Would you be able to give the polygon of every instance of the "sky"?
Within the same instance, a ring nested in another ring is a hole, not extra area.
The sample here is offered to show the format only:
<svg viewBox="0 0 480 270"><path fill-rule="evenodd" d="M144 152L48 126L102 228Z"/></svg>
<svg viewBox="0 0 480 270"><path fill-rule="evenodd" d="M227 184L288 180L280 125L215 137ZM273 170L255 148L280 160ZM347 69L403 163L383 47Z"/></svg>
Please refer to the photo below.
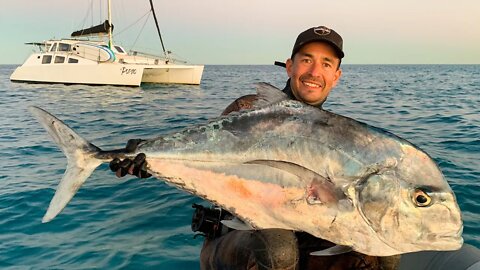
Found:
<svg viewBox="0 0 480 270"><path fill-rule="evenodd" d="M344 38L345 64L480 64L480 0L404 0L398 1L376 0L176 0L153 0L165 46L175 57L197 64L271 64L275 61L285 61L290 55L293 44L298 34L310 27L324 25L335 30ZM40 0L0 0L0 64L21 64L33 50L24 42L36 42L54 38L68 38L71 32L102 22L107 17L106 0ZM115 25L113 41L127 48L159 54L163 53L154 25L153 17L148 16L149 5L147 0L112 0L112 20Z"/></svg>

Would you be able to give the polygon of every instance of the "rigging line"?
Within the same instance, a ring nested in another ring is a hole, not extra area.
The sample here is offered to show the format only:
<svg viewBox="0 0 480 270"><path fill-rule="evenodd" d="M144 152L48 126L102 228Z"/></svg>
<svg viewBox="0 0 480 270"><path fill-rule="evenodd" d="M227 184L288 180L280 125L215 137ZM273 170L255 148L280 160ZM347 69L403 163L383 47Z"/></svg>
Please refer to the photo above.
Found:
<svg viewBox="0 0 480 270"><path fill-rule="evenodd" d="M102 22L102 17L103 19L102 12L102 2L104 1L98 1L100 4L100 8L98 9L100 12L100 22ZM110 24L113 22L109 22Z"/></svg>
<svg viewBox="0 0 480 270"><path fill-rule="evenodd" d="M134 22L125 28L115 34L115 37L124 32L133 26L137 24L140 20L144 18L145 16L150 15L150 11L147 11L147 12ZM148 18L145 20L148 21ZM146 23L145 21L144 26ZM143 25L142 30L144 27Z"/></svg>
<svg viewBox="0 0 480 270"><path fill-rule="evenodd" d="M90 5L87 5L91 7L89 8L87 8L87 11L83 19L83 23L81 27L78 28L80 29L84 29L85 27L86 21L88 17L89 14L92 13L93 13L92 7L91 6L93 5L93 0L90 0ZM93 26L93 23L92 24Z"/></svg>
<svg viewBox="0 0 480 270"><path fill-rule="evenodd" d="M93 22L93 0L91 0L91 12L92 10L91 15L91 25L93 26L94 25Z"/></svg>
<svg viewBox="0 0 480 270"><path fill-rule="evenodd" d="M135 46L140 36L143 31L143 29L144 29L147 22L150 16L150 12L148 12L148 16L146 20L145 20L143 25L133 44L131 45L131 49L129 50L132 50Z"/></svg>

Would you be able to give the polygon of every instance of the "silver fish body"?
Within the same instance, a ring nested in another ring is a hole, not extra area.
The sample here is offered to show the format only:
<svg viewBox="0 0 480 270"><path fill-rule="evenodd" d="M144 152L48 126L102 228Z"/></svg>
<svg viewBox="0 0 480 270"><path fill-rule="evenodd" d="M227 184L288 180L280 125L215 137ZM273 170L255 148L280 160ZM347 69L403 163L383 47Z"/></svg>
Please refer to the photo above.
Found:
<svg viewBox="0 0 480 270"><path fill-rule="evenodd" d="M31 109L68 155L72 140L76 147L70 150L69 166L44 218L44 222L49 221L63 209L96 166L117 156L122 157L145 153L151 174L168 183L227 209L254 229L278 228L302 231L369 255L384 256L424 250L452 250L460 248L463 242L461 214L453 192L436 164L427 154L407 141L385 131L348 118L291 100L286 100L278 90L264 86L258 93L266 98L266 104L253 110L236 113L180 132L142 142L133 153L102 151L75 134L71 140L64 142L63 137L73 132L59 120L38 108Z"/></svg>

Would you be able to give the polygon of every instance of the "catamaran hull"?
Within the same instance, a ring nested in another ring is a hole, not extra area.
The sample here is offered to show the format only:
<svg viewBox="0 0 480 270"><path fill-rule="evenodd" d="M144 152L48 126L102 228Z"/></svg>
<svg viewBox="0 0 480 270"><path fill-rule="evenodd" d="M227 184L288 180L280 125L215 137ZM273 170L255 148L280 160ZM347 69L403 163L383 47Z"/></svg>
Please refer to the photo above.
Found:
<svg viewBox="0 0 480 270"><path fill-rule="evenodd" d="M146 83L163 83L182 84L186 84L199 85L201 80L204 67L203 65L184 65L180 66L176 65L163 65L158 67L146 66L145 65L141 82Z"/></svg>
<svg viewBox="0 0 480 270"><path fill-rule="evenodd" d="M25 64L17 68L10 77L11 81L21 82L44 83L82 84L93 85L111 85L134 86L138 86L142 83L143 66L131 64L107 63L88 62L84 60L77 63L56 63L42 64L41 62L35 63L37 56L32 54Z"/></svg>

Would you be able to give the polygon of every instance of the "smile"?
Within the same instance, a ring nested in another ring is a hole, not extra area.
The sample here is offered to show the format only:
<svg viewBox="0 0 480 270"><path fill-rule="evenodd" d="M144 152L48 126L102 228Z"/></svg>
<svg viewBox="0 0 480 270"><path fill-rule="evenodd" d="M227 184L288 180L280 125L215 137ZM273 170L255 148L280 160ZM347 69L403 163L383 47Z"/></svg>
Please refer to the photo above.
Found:
<svg viewBox="0 0 480 270"><path fill-rule="evenodd" d="M303 84L309 87L317 88L321 88L322 86L323 85L311 82L302 81Z"/></svg>

